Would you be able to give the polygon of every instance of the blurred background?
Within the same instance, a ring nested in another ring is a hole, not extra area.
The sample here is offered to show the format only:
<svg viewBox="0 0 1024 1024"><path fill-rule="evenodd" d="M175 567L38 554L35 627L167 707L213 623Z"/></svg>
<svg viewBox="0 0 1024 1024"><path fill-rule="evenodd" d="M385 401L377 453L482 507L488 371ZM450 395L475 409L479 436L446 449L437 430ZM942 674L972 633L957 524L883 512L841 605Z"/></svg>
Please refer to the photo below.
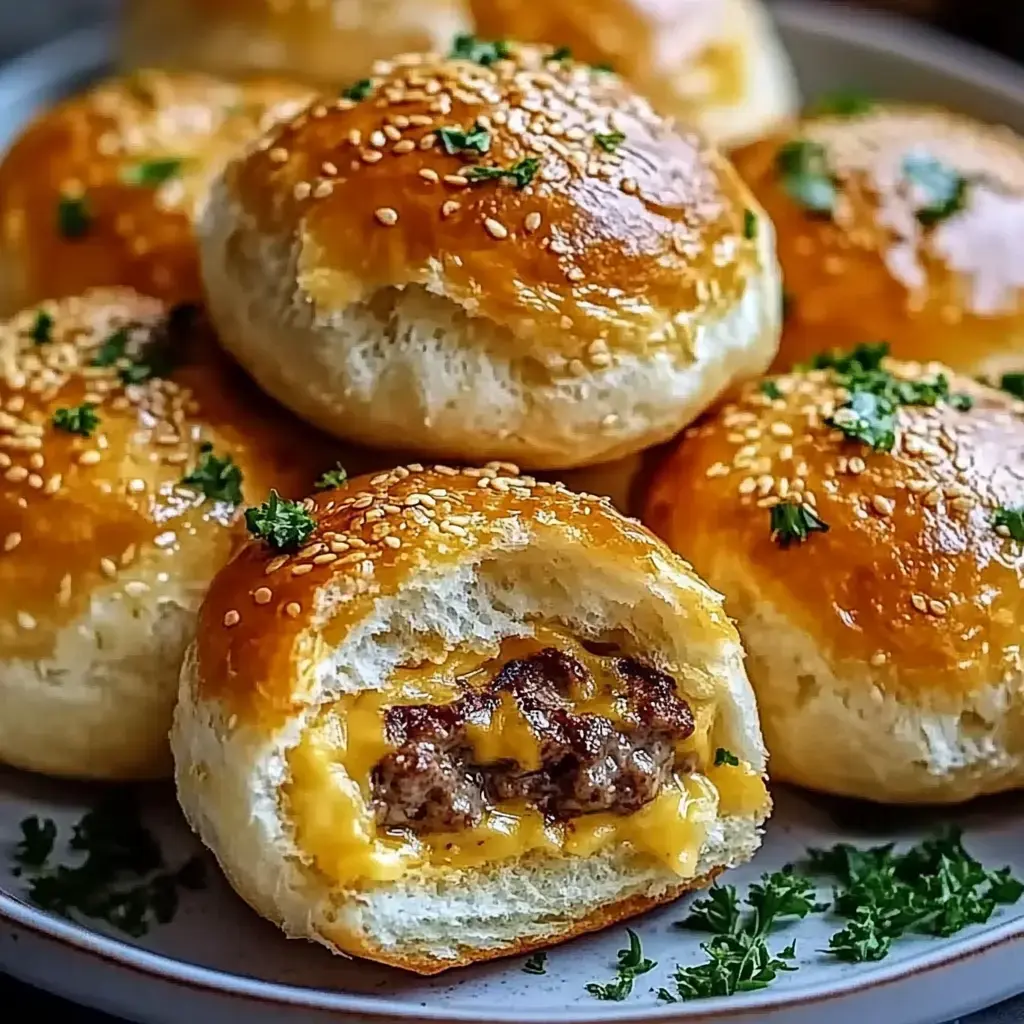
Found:
<svg viewBox="0 0 1024 1024"><path fill-rule="evenodd" d="M927 20L961 37L983 44L1014 58L1024 61L1024 2L1020 0L843 0L849 6L860 6L897 11ZM0 0L0 61L63 32L90 22L105 13L116 9L117 0L36 0L27 4L16 0ZM824 4L833 0L818 0Z"/></svg>

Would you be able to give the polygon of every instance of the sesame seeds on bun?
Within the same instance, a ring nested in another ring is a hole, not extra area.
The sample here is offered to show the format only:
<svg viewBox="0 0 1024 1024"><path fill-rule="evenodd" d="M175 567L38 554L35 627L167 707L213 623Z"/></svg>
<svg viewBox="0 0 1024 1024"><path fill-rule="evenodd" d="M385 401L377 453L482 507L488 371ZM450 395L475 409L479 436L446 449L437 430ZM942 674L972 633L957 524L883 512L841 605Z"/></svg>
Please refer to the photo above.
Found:
<svg viewBox="0 0 1024 1024"><path fill-rule="evenodd" d="M726 597L749 654L748 668L758 696L775 777L824 791L884 802L951 802L1024 784L1024 705L1019 623L1024 546L1024 404L939 365L879 360L881 349L866 347L854 367L849 360L748 385L737 400L688 432L658 477L648 503L647 521Z"/></svg>
<svg viewBox="0 0 1024 1024"><path fill-rule="evenodd" d="M201 228L202 264L211 313L225 344L266 390L301 415L343 438L383 447L414 446L425 453L471 460L506 457L534 467L564 467L611 459L672 436L732 382L762 370L775 352L779 298L772 229L726 162L695 135L675 130L614 75L558 57L552 49L469 41L458 58L406 55L379 65L357 92L312 104L301 116L271 131L251 153L230 163L214 188Z"/></svg>
<svg viewBox="0 0 1024 1024"><path fill-rule="evenodd" d="M163 774L170 768L166 737L180 664L206 584L237 542L235 527L244 501L261 501L271 486L289 495L306 493L331 459L319 440L262 397L221 353L195 314L122 289L96 291L26 310L0 326L0 706L0 761L24 768L74 777L129 779Z"/></svg>
<svg viewBox="0 0 1024 1024"><path fill-rule="evenodd" d="M1024 367L1024 142L1008 128L990 126L943 110L875 102L854 97L808 117L790 129L733 154L737 167L775 222L788 302L778 369L807 359L824 345L844 347L870 339L886 339L897 357L924 361L938 359L970 375L995 375Z"/></svg>
<svg viewBox="0 0 1024 1024"><path fill-rule="evenodd" d="M146 71L107 80L41 114L21 135L0 163L0 315L7 315L47 298L74 295L94 286L129 286L168 301L194 301L201 296L193 224L209 181L223 163L277 117L294 112L310 97L307 87L272 80L241 85L199 75Z"/></svg>

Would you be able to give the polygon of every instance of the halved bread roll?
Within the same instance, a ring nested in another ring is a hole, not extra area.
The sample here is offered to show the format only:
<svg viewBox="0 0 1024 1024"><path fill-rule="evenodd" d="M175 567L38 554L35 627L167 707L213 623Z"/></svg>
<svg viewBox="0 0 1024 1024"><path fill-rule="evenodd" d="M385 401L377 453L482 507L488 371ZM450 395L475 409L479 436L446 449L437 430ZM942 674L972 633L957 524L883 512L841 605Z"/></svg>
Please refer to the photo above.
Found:
<svg viewBox="0 0 1024 1024"><path fill-rule="evenodd" d="M269 539L251 542L216 578L203 607L197 639L185 661L172 740L180 805L243 899L291 935L424 974L539 947L623 919L693 888L753 854L771 804L763 780L765 756L739 638L715 594L667 547L605 503L518 475L513 466L494 463L481 469L401 467L292 506L272 500L250 516L250 526Z"/></svg>

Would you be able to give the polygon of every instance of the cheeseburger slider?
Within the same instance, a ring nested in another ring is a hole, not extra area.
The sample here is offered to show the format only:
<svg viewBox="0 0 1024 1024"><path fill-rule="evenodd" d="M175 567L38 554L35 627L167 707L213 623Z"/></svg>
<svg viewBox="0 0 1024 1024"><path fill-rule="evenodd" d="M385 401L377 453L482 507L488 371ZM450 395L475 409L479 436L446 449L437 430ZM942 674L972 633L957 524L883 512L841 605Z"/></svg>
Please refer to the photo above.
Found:
<svg viewBox="0 0 1024 1024"><path fill-rule="evenodd" d="M717 595L651 534L601 501L538 482L505 463L461 470L415 464L357 480L296 505L271 497L246 515L253 539L216 577L203 606L196 640L186 657L172 738L180 803L241 897L292 936L424 974L542 946L619 921L700 885L754 853L770 803L762 778L765 764L754 700L743 670L743 650Z"/></svg>
<svg viewBox="0 0 1024 1024"><path fill-rule="evenodd" d="M1024 567L1024 404L937 364L916 364L886 359L884 345L818 358L817 368L763 380L689 433L663 469L650 497L647 520L674 548L691 553L697 569L723 594L744 640L776 778L831 793L888 803L952 803L1024 784L1024 677L1021 656L1021 586Z"/></svg>
<svg viewBox="0 0 1024 1024"><path fill-rule="evenodd" d="M202 268L211 312L224 343L270 395L336 436L383 448L408 448L460 460L513 459L538 468L563 468L611 460L672 436L734 382L762 371L776 353L781 299L771 226L725 160L693 134L676 130L613 75L566 59L550 48L473 43L453 59L408 55L383 64L358 90L320 101L229 164L214 187L201 226Z"/></svg>

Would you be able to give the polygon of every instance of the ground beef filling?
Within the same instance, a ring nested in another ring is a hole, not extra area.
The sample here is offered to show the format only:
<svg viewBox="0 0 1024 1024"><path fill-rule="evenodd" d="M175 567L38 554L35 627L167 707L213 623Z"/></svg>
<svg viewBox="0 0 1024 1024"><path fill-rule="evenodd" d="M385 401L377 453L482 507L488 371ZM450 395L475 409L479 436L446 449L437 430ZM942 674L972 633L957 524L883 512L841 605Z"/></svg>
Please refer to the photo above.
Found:
<svg viewBox="0 0 1024 1024"><path fill-rule="evenodd" d="M568 695L591 678L580 662L550 647L530 657L508 662L488 687L470 692L452 704L398 706L386 710L386 733L397 749L380 761L373 771L373 793L378 822L385 827L406 827L424 833L462 830L479 824L486 810L500 801L525 798L552 821L598 812L631 814L653 800L674 771L694 768L676 763L675 746L693 733L694 723L690 706L677 695L675 679L634 659L618 658L612 663L620 679L629 725L616 725L600 715L573 713ZM486 765L474 763L466 726L474 722L485 724L497 708L504 692L510 695L540 743L541 767L530 772L512 760Z"/></svg>

